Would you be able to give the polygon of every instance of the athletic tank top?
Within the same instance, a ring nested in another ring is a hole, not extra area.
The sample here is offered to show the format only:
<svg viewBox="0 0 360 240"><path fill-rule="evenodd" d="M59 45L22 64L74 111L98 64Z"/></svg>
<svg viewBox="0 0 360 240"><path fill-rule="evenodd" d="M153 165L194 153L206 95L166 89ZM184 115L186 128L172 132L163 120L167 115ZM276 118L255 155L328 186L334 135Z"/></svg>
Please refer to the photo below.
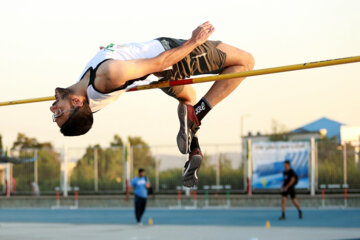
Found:
<svg viewBox="0 0 360 240"><path fill-rule="evenodd" d="M88 70L90 69L90 79L89 84L87 90L87 96L89 103L92 112L96 112L118 99L121 94L126 90L122 87L113 91L109 93L102 93L97 90L94 85L95 75L96 77L96 71L101 64L107 60L113 59L118 60L128 60L148 58L152 58L160 54L165 51L163 45L157 40L151 40L151 41L139 43L115 44L109 44L108 46L101 50L91 59L82 72L78 81L80 81Z"/></svg>

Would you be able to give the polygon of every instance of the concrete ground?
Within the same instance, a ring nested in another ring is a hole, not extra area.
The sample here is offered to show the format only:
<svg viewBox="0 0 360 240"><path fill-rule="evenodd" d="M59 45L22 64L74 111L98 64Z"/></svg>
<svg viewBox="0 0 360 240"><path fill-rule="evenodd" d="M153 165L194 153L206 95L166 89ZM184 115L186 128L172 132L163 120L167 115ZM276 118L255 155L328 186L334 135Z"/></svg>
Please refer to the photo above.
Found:
<svg viewBox="0 0 360 240"><path fill-rule="evenodd" d="M298 219L296 210L287 210L287 221L278 221L279 209L218 209L214 210L206 209L184 210L148 209L143 219L144 226L135 225L132 209L81 209L75 210L25 209L0 209L0 240L43 240L74 239L79 240L102 239L110 240L115 239L143 240L194 239L198 240L233 239L247 240L288 239L295 240L300 239L313 240L321 240L360 239L360 209L304 209L304 219ZM147 225L150 217L153 221L153 225ZM268 220L270 224L270 228L265 227Z"/></svg>
<svg viewBox="0 0 360 240"><path fill-rule="evenodd" d="M210 226L163 225L141 226L132 225L86 224L64 224L42 223L2 223L0 229L0 240L51 240L74 239L78 240L101 239L111 240L115 239L132 240L182 240L186 239L207 240L232 239L247 240L286 240L290 239L295 240L312 240L345 239L360 239L360 229L350 228L345 229L323 228L307 228L281 227L272 227L268 229L264 227L258 227Z"/></svg>

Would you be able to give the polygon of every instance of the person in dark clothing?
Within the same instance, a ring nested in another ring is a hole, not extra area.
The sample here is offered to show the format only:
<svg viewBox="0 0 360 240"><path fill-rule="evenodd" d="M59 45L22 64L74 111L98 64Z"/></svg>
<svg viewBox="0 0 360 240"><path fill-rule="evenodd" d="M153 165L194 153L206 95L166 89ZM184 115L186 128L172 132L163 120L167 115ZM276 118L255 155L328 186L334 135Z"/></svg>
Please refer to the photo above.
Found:
<svg viewBox="0 0 360 240"><path fill-rule="evenodd" d="M133 187L134 191L135 199L134 197L135 207L135 215L138 225L142 225L141 219L146 207L148 192L148 190L151 186L149 179L145 176L145 170L141 168L140 168L138 172L138 176L131 181L131 186Z"/></svg>
<svg viewBox="0 0 360 240"><path fill-rule="evenodd" d="M282 198L282 214L279 220L284 220L286 219L285 215L286 203L287 196L290 195L292 202L297 209L299 214L299 218L302 219L302 212L300 208L300 206L297 200L296 201L295 185L296 185L298 181L298 177L294 170L292 169L291 168L289 159L288 161L287 159L284 163L285 172L284 170L283 175L282 193L281 191Z"/></svg>

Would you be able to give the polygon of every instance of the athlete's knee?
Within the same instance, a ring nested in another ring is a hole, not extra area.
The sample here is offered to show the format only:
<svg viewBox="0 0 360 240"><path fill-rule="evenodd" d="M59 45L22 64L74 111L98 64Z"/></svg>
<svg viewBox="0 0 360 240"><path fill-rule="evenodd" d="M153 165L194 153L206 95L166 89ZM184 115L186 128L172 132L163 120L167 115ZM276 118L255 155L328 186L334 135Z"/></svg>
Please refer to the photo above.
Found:
<svg viewBox="0 0 360 240"><path fill-rule="evenodd" d="M239 58L239 65L243 67L247 71L253 70L255 64L255 60L252 54L248 52L244 51L243 50Z"/></svg>
<svg viewBox="0 0 360 240"><path fill-rule="evenodd" d="M183 91L184 87L185 86L175 86L171 87L161 88L162 91L168 95L172 97L177 98L178 95Z"/></svg>
<svg viewBox="0 0 360 240"><path fill-rule="evenodd" d="M194 105L196 101L196 92L194 88L188 85L186 87L185 85L181 92L180 92L174 97L179 101L185 104Z"/></svg>
<svg viewBox="0 0 360 240"><path fill-rule="evenodd" d="M251 70L254 68L255 62L254 56L250 53L241 49L238 48L224 43L220 43L217 48L222 51L226 53L226 60L225 65L226 67L235 66L240 66L242 67L242 71L247 70Z"/></svg>

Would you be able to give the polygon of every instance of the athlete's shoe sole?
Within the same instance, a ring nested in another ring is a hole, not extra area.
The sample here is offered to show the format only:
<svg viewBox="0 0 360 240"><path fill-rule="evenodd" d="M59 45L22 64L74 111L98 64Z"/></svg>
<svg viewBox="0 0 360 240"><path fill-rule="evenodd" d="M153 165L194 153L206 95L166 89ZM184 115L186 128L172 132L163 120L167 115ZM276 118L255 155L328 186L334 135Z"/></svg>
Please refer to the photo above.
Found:
<svg viewBox="0 0 360 240"><path fill-rule="evenodd" d="M189 149L191 141L189 134L189 129L187 123L187 106L184 104L179 104L178 107L178 116L180 124L180 128L177 137L177 145L181 153L186 154L189 152Z"/></svg>
<svg viewBox="0 0 360 240"><path fill-rule="evenodd" d="M187 187L193 187L193 186L198 184L198 173L201 165L202 159L203 158L201 155L197 154L196 155L192 155L188 161L186 162L183 174L183 185Z"/></svg>
<svg viewBox="0 0 360 240"><path fill-rule="evenodd" d="M200 124L197 118L194 110L192 106L181 103L179 103L178 108L178 116L180 124L180 128L177 137L177 143L179 150L182 154L186 154L189 153L190 145L191 142L193 137L198 129Z"/></svg>

